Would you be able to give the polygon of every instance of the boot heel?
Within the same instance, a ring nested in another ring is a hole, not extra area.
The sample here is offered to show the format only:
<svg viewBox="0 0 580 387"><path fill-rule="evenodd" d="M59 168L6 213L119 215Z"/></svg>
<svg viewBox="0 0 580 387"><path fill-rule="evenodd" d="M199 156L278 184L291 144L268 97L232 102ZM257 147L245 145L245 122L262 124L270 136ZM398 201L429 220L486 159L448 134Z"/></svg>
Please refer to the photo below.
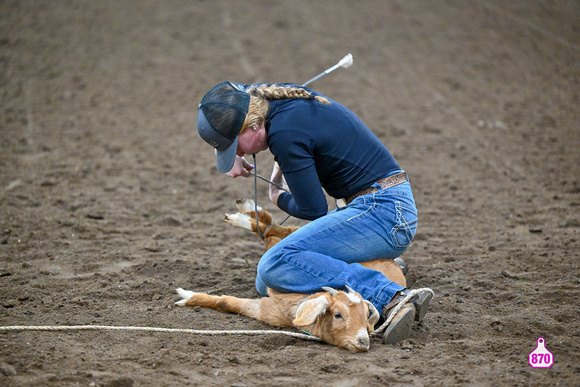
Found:
<svg viewBox="0 0 580 387"><path fill-rule="evenodd" d="M434 297L430 292L424 291L418 294L418 298L413 303L415 307L416 311L415 315L415 319L417 322L421 322L423 318L428 311L431 299Z"/></svg>

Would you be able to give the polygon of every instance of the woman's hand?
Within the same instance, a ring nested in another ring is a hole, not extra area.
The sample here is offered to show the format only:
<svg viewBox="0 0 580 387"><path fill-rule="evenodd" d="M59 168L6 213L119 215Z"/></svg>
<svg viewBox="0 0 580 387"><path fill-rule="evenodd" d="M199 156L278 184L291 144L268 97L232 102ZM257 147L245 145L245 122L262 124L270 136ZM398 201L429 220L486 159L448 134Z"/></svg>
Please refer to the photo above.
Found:
<svg viewBox="0 0 580 387"><path fill-rule="evenodd" d="M245 158L236 155L236 159L234 165L230 171L225 174L233 178L240 176L248 177L250 174L250 170L254 169L253 165L249 164Z"/></svg>
<svg viewBox="0 0 580 387"><path fill-rule="evenodd" d="M282 193L289 191L288 187L281 170L279 167L278 163L274 163L272 174L270 180L277 185L270 184L269 189L269 196L271 201L276 205L279 197ZM283 189L278 187L283 187Z"/></svg>

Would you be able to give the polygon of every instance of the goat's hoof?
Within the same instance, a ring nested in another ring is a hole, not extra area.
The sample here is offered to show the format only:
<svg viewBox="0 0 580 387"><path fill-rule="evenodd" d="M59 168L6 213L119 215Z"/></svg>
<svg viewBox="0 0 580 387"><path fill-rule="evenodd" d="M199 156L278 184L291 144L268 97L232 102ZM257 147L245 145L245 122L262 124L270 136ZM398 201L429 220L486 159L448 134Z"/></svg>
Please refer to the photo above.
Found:
<svg viewBox="0 0 580 387"><path fill-rule="evenodd" d="M239 228L250 231L252 231L252 226L251 224L249 215L242 213L237 213L235 214L226 214L225 218L225 222L229 224L234 227Z"/></svg>
<svg viewBox="0 0 580 387"><path fill-rule="evenodd" d="M185 306L186 302L192 297L196 294L195 292L182 289L183 288L177 288L176 291L182 299L182 300L175 302L175 305L180 306Z"/></svg>
<svg viewBox="0 0 580 387"><path fill-rule="evenodd" d="M236 201L236 205L239 211L243 213L250 213L256 210L256 207L254 201L249 199L240 199ZM262 211L262 208L258 206L258 211Z"/></svg>

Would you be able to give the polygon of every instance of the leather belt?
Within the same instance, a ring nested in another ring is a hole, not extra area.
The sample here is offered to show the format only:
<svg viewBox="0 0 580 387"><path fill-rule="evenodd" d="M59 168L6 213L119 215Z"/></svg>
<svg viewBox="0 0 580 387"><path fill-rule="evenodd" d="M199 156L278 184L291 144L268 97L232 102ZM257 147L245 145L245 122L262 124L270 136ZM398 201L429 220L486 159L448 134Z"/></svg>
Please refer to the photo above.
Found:
<svg viewBox="0 0 580 387"><path fill-rule="evenodd" d="M384 189L392 187L403 183L408 181L408 178L406 172L403 172L387 177L376 182L378 184ZM351 202L356 198L360 196L372 193L378 191L376 187L370 187L359 191L359 192L348 197L344 198L344 200L347 205Z"/></svg>

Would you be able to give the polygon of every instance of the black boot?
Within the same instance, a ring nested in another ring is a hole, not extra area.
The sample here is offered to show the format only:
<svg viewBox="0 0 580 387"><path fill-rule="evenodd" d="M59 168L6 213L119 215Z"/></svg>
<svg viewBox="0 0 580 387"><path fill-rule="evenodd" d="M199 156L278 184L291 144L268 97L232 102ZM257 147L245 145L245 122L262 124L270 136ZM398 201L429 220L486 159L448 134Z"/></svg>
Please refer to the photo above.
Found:
<svg viewBox="0 0 580 387"><path fill-rule="evenodd" d="M413 321L421 322L429 307L430 302L433 296L431 292L427 291L423 291L413 296L407 303L406 302L403 306L392 319L385 332L383 339L384 343L389 344L395 343L409 338L412 330ZM390 302L385 306L381 315L381 321L386 321L396 307L408 294L409 290L405 289L396 293Z"/></svg>

